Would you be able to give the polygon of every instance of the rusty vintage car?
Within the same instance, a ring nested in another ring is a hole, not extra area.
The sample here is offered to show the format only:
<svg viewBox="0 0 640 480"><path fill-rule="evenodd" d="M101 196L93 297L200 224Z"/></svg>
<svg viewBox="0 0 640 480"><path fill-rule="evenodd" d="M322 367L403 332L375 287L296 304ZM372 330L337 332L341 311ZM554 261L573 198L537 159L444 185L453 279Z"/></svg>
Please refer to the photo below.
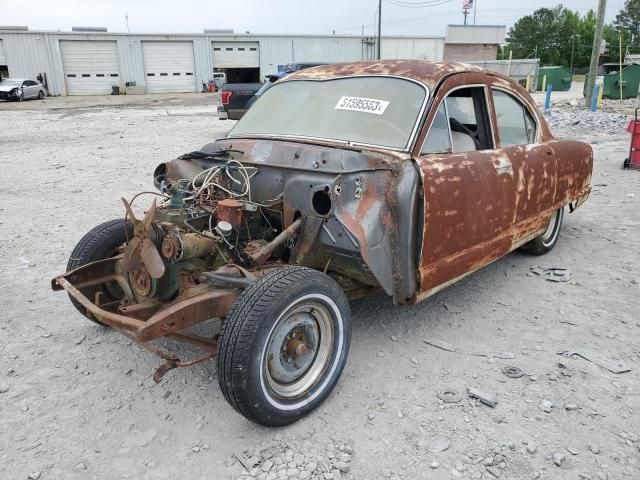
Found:
<svg viewBox="0 0 640 480"><path fill-rule="evenodd" d="M153 175L158 192L143 218L136 218L130 202L123 199L126 217L101 224L82 238L70 257L68 271L52 280L53 290L66 290L79 311L94 321L112 327L166 360L153 376L157 381L169 370L217 357L219 385L230 406L252 421L271 426L290 424L318 406L335 386L344 367L350 344L350 299L367 295L388 295L395 304L416 303L517 248L537 255L550 251L557 242L565 208L572 211L589 197L593 155L590 146L574 140L555 140L544 119L525 90L505 76L473 66L422 61L378 61L322 66L295 73L273 86L225 137L157 167ZM172 341L185 342L203 352L183 361L168 350ZM202 330L216 318L220 329Z"/></svg>

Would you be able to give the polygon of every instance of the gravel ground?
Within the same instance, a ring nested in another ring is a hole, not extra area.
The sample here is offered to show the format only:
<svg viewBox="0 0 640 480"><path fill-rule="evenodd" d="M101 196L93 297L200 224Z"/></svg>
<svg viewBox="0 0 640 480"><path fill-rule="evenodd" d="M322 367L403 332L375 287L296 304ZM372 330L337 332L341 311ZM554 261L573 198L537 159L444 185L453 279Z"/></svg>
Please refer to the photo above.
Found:
<svg viewBox="0 0 640 480"><path fill-rule="evenodd" d="M64 270L69 253L80 237L97 223L123 215L120 197L151 188L151 171L160 162L199 147L224 134L233 123L217 120L213 105L178 101L159 106L34 108L27 105L3 113L0 156L4 186L0 192L0 233L6 244L0 252L0 467L1 479L202 479L273 478L430 479L640 479L640 256L640 173L619 169L628 149L628 136L618 127L595 130L588 126L587 113L551 114L556 133L593 142L596 155L592 197L575 213L567 216L556 250L541 259L514 252L418 306L393 306L384 296L353 302L353 345L343 377L329 399L312 415L287 428L269 429L250 424L226 404L218 388L214 361L170 372L158 386L150 377L159 360L118 334L83 320L63 294L50 291L50 278ZM583 346L629 366L628 373L615 374L587 360L557 353ZM530 270L538 265L571 269L570 282L552 283ZM466 395L470 387L498 397L494 408ZM461 393L460 402L448 403L437 396L445 388ZM519 367L524 375L513 379L502 373L505 366Z"/></svg>

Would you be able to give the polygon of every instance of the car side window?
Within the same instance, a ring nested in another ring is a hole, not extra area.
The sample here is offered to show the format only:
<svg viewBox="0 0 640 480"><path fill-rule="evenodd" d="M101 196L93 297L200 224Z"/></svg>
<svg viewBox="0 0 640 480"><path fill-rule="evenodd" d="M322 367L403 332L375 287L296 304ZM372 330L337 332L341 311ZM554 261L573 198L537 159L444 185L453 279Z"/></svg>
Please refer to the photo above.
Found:
<svg viewBox="0 0 640 480"><path fill-rule="evenodd" d="M28 80L24 82L24 85L27 86L33 86L37 84L34 81Z"/></svg>
<svg viewBox="0 0 640 480"><path fill-rule="evenodd" d="M536 136L536 124L528 110L520 101L513 96L503 91L494 89L493 92L493 97L497 120L497 127L500 138L501 147L506 147L516 145L524 145L534 143Z"/></svg>
<svg viewBox="0 0 640 480"><path fill-rule="evenodd" d="M440 153L451 153L451 140L445 103L442 102L434 117L426 139L421 150L421 155L435 154Z"/></svg>
<svg viewBox="0 0 640 480"><path fill-rule="evenodd" d="M481 150L486 150L494 148L485 92L485 87L468 87L455 90L449 94L441 105L434 119L427 138L420 154L428 154L448 152L459 153Z"/></svg>
<svg viewBox="0 0 640 480"><path fill-rule="evenodd" d="M445 99L446 103L449 127L451 132L452 148L453 153L461 153L478 150L485 150L494 148L485 92L485 87L467 87L455 90Z"/></svg>

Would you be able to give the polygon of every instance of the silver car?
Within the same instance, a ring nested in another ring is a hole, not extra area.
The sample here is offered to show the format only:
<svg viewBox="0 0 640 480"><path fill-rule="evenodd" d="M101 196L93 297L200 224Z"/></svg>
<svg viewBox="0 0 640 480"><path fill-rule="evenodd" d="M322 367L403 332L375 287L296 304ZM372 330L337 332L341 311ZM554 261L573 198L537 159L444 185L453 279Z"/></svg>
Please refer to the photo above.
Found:
<svg viewBox="0 0 640 480"><path fill-rule="evenodd" d="M21 101L32 98L37 98L42 99L47 95L46 88L39 82L27 79L15 79L8 78L0 80L0 99L8 100Z"/></svg>

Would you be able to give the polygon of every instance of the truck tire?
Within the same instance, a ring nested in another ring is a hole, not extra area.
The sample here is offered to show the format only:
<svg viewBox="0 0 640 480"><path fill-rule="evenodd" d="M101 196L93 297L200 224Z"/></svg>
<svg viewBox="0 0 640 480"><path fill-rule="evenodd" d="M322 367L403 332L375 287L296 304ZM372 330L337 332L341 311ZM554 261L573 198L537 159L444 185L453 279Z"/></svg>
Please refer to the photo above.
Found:
<svg viewBox="0 0 640 480"><path fill-rule="evenodd" d="M266 426L281 426L293 423L319 406L335 386L345 365L350 345L350 308L345 294L335 281L321 272L300 266L288 266L269 273L243 291L224 321L220 335L218 363L219 384L225 398L234 409L251 421Z"/></svg>
<svg viewBox="0 0 640 480"><path fill-rule="evenodd" d="M521 247L521 251L534 255L542 255L547 253L554 248L558 240L560 230L562 225L564 212L564 207L562 207L555 211L552 216L546 230L540 235Z"/></svg>
<svg viewBox="0 0 640 480"><path fill-rule="evenodd" d="M124 219L115 219L101 224L95 227L82 237L72 252L67 265L67 272L92 262L112 257L117 254L118 248L126 242L128 238L133 238L133 223ZM100 289L110 298L116 300L115 296L119 287L103 285L85 288L80 291L91 300L95 297L95 293ZM82 305L70 296L71 301L78 311L89 319L99 324L104 325L88 313Z"/></svg>

